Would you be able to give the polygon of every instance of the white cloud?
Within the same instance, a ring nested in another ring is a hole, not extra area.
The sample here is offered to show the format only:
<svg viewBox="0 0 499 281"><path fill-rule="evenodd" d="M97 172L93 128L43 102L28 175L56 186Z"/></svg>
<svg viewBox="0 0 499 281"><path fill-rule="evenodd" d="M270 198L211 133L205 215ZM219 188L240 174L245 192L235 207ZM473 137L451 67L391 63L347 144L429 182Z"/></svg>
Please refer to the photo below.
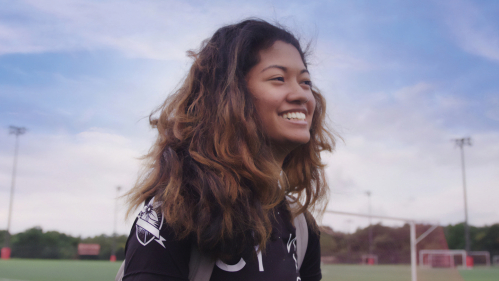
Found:
<svg viewBox="0 0 499 281"><path fill-rule="evenodd" d="M185 60L185 50L196 48L221 25L238 21L255 15L265 18L285 17L294 12L283 10L277 16L272 3L264 2L258 4L245 2L226 2L221 5L202 4L176 0L162 1L124 1L48 0L42 1L26 0L16 4L17 9L8 10L15 15L19 14L28 19L21 21L0 20L0 54L32 52L46 52L110 48L118 50L132 57L172 60ZM295 5L289 9L300 9Z"/></svg>
<svg viewBox="0 0 499 281"><path fill-rule="evenodd" d="M443 16L446 24L451 31L459 45L466 51L472 54L477 55L495 61L499 61L499 32L496 23L496 14L491 19L487 14L471 1L459 0L453 0L441 3L444 7Z"/></svg>
<svg viewBox="0 0 499 281"><path fill-rule="evenodd" d="M496 93L488 95L485 100L486 106L486 110L485 115L489 118L494 121L499 122L499 94Z"/></svg>
<svg viewBox="0 0 499 281"><path fill-rule="evenodd" d="M397 100L402 101L413 101L419 98L418 97L418 96L427 94L432 91L434 87L430 84L425 82L421 82L407 87L405 87L395 92L393 95Z"/></svg>
<svg viewBox="0 0 499 281"><path fill-rule="evenodd" d="M140 152L141 148L136 148L130 140L120 135L111 133L98 129L91 129L75 136L65 135L41 135L27 134L23 136L23 145L19 155L18 169L13 212L12 229L14 233L39 224L45 229L54 229L75 235L93 235L103 233L112 234L116 189L118 185L123 187L122 192L129 189L133 186L138 172ZM119 233L127 233L130 226L123 221L125 208L120 201ZM10 186L10 174L8 169L2 169L0 175L0 186ZM8 206L9 189L1 188L1 206ZM6 154L0 156L2 167L11 167L12 155ZM7 222L7 208L0 208L0 221Z"/></svg>
<svg viewBox="0 0 499 281"><path fill-rule="evenodd" d="M3 29L8 31L0 32L1 37L0 53L43 51L65 51L77 49L95 49L108 48L117 49L135 57L167 59L183 59L186 50L195 46L191 45L187 47L185 44L191 43L193 36L196 46L213 26L209 25L185 25L186 20L181 18L189 12L200 15L199 21L204 20L200 8L183 1L143 1L139 2L125 1L83 1L79 0L71 1L49 0L47 1L24 1L21 9L22 13L28 20L20 22L3 22Z"/></svg>
<svg viewBox="0 0 499 281"><path fill-rule="evenodd" d="M461 222L464 218L463 193L459 150L454 148L450 142L445 148L438 145L421 150L411 146L392 147L373 141L360 146L348 145L350 137L346 137L347 147L340 147L338 153L328 160L329 166L327 170L332 190L329 209L367 214L367 197L364 192L370 189L372 196L373 214L386 216L408 218L429 221L439 221L444 224ZM499 191L496 187L499 178L497 174L499 154L499 133L488 137L495 140L497 144L485 143L466 149L467 184L470 221L471 225L480 225L496 223L499 215L494 201L499 197ZM324 223L334 225L332 217L330 221L325 218ZM485 152L490 160L483 159ZM477 135L476 140L485 136Z"/></svg>

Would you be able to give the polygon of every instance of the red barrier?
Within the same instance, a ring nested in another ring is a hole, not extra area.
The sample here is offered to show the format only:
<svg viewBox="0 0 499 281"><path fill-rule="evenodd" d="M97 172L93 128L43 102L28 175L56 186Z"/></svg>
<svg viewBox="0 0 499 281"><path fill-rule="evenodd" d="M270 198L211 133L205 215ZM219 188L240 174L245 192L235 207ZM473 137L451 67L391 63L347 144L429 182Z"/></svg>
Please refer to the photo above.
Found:
<svg viewBox="0 0 499 281"><path fill-rule="evenodd" d="M81 243L79 244L78 245L78 254L81 255L99 255L100 247L100 245L98 244L89 244Z"/></svg>
<svg viewBox="0 0 499 281"><path fill-rule="evenodd" d="M472 268L474 266L474 262L473 257L467 256L466 259L466 265L468 268Z"/></svg>
<svg viewBox="0 0 499 281"><path fill-rule="evenodd" d="M7 260L10 259L11 251L11 249L7 247L3 247L1 250L1 259Z"/></svg>

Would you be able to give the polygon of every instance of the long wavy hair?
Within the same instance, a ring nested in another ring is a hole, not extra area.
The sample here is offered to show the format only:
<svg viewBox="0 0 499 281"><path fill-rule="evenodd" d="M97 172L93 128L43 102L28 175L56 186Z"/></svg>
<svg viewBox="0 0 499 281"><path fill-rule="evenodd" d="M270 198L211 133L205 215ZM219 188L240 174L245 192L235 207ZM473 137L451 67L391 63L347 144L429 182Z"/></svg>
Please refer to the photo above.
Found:
<svg viewBox="0 0 499 281"><path fill-rule="evenodd" d="M161 208L165 221L175 232L179 240L190 236L202 251L214 258L227 259L239 254L249 245L258 245L263 252L272 231L272 223L275 207L283 202L285 196L298 203L290 213L294 216L318 205L325 209L327 187L320 155L321 151L333 151L335 144L335 139L325 122L326 115L325 100L318 90L313 88L312 93L316 100L316 106L310 131L311 137L309 142L293 150L285 159L281 168L272 156L270 141L264 133L252 96L247 87L245 78L250 69L260 61L259 52L270 47L278 40L291 44L298 50L305 65L305 55L298 40L289 32L282 28L256 18L220 28L209 40L204 41L198 52L190 51L189 55L194 61L183 83L149 118L151 126L158 131L157 140L145 158L148 164L135 186L128 194L129 214L147 200L153 197L161 202Z"/></svg>

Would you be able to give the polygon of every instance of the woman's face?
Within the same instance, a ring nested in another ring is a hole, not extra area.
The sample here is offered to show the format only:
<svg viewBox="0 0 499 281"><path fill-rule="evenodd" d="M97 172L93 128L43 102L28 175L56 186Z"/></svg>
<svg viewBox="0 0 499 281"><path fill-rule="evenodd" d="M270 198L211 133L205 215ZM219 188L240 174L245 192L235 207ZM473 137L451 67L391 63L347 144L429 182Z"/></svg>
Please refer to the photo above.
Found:
<svg viewBox="0 0 499 281"><path fill-rule="evenodd" d="M316 102L312 93L310 75L305 66L298 51L293 45L277 40L270 48L260 51L260 62L251 69L246 77L248 88L254 97L256 109L262 122L264 131L270 139L274 147L278 149L290 151L300 145L310 141L310 129L315 108Z"/></svg>

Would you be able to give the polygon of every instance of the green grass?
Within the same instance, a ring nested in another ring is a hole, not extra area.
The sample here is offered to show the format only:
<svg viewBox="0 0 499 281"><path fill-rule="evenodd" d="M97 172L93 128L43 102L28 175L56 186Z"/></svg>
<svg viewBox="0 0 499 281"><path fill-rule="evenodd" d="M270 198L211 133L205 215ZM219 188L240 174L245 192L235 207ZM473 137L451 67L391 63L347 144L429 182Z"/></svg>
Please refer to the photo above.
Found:
<svg viewBox="0 0 499 281"><path fill-rule="evenodd" d="M349 265L322 265L323 281L411 281L410 265L379 265L375 266ZM443 269L420 268L417 272L418 277L418 281L499 281L499 267L492 267L488 268L479 266L471 270Z"/></svg>
<svg viewBox="0 0 499 281"><path fill-rule="evenodd" d="M105 281L114 280L117 272L122 262L112 263L108 261L90 261L68 260L40 260L18 259L11 259L9 260L0 260L0 281L19 281L17 280L29 281Z"/></svg>
<svg viewBox="0 0 499 281"><path fill-rule="evenodd" d="M499 280L499 266L494 266L496 267L476 267L472 270L460 270L460 273L462 277L463 277L465 281L484 281L495 280L495 281Z"/></svg>
<svg viewBox="0 0 499 281"><path fill-rule="evenodd" d="M121 262L112 263L108 261L84 261L62 260L44 260L12 259L10 260L0 260L0 281L103 281L113 280ZM372 266L350 265L322 265L323 281L410 281L410 267L407 265L382 265ZM472 270L440 269L418 269L418 281L495 281L499 280L499 267L476 267Z"/></svg>
<svg viewBox="0 0 499 281"><path fill-rule="evenodd" d="M383 266L373 266L351 265L322 265L323 281L361 281L365 280L374 281L410 281L410 266L404 266L391 265Z"/></svg>

